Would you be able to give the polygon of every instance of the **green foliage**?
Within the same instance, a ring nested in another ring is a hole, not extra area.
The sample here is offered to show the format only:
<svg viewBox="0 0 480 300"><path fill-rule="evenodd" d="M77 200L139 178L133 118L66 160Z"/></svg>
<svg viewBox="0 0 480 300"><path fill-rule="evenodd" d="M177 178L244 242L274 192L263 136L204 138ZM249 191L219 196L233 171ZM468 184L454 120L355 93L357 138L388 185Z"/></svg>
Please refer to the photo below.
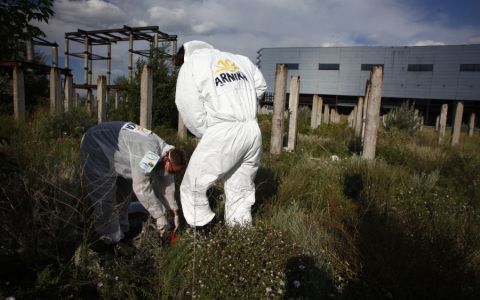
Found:
<svg viewBox="0 0 480 300"><path fill-rule="evenodd" d="M136 62L135 72L133 80L129 82L125 77L120 77L115 80L115 84L119 84L123 86L124 90L123 95L124 101L119 105L119 109L111 114L111 120L126 120L139 123L140 99L140 81L143 68L147 63L153 73L153 89L152 120L153 126L160 125L171 127L176 127L178 123L177 112L175 104L175 88L176 80L175 76L172 72L165 57L163 48L158 48L153 50L152 57L147 61L140 59Z"/></svg>
<svg viewBox="0 0 480 300"><path fill-rule="evenodd" d="M40 110L34 117L33 126L36 134L43 138L49 139L50 138L55 138L70 137L79 138L83 136L87 129L96 123L95 118L83 108L79 107L67 112L53 115L48 115L48 113Z"/></svg>
<svg viewBox="0 0 480 300"><path fill-rule="evenodd" d="M386 121L386 129L390 131L395 130L405 131L410 135L415 135L419 132L421 125L421 117L415 112L415 108L413 104L411 105L408 103L403 103L400 107L396 107L391 110L387 116Z"/></svg>
<svg viewBox="0 0 480 300"><path fill-rule="evenodd" d="M49 18L54 15L53 6L53 0L5 0L0 3L0 22L2 25L2 29L0 32L0 39L3 43L0 43L0 60L5 60L17 58L20 53L24 53L25 48L23 43L26 38L30 38L36 36L45 36L38 26L32 24L36 22L43 22L48 23Z"/></svg>
<svg viewBox="0 0 480 300"><path fill-rule="evenodd" d="M268 154L271 124L269 116L259 116L265 150L256 179L256 201L252 227L216 227L210 236L193 235L183 220L179 231L180 239L175 245L164 245L148 220L136 242L138 254L129 259L94 253L89 249L88 235L91 227L81 190L78 151L81 134L55 127L49 121L58 117L38 113L33 123L19 124L10 117L2 117L0 131L0 208L0 262L4 267L0 272L2 295L13 295L18 298L147 299L182 298L222 298L385 299L477 299L480 295L480 212L478 197L480 159L478 137L467 140L457 147L437 146L436 133L426 132L413 136L404 131L379 132L376 161L363 161L350 149L355 138L351 129L341 125L323 125L299 136L297 151L274 156ZM157 126L153 129L170 143L185 148L190 156L196 145L195 139L177 140L176 131L169 126ZM209 191L213 210L221 215L224 201L222 185L218 184ZM77 110L67 123L85 124L83 112ZM176 179L177 188L182 179L181 173ZM335 153L341 160L330 159ZM2 270L19 270L7 273Z"/></svg>

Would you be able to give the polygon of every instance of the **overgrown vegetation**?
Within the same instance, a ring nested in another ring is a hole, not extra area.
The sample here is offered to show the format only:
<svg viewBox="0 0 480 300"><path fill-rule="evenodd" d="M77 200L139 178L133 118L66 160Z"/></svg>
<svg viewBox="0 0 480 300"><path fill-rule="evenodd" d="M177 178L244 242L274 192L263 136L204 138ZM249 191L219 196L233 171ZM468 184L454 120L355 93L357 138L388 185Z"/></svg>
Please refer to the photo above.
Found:
<svg viewBox="0 0 480 300"><path fill-rule="evenodd" d="M400 106L394 108L387 114L385 122L385 128L389 131L397 130L405 132L412 136L417 134L420 130L422 122L421 117L415 109L415 105L405 102Z"/></svg>
<svg viewBox="0 0 480 300"><path fill-rule="evenodd" d="M229 229L220 225L206 238L192 233L183 225L180 231L181 238L175 245L165 246L147 220L143 232L136 241L139 252L132 260L97 254L88 248L91 225L79 178L78 153L81 132L93 123L81 110L58 116L37 113L33 122L21 126L6 116L2 118L0 164L1 197L0 260L0 296L17 298L142 299L177 298L244 298L429 299L474 299L480 296L480 236L479 173L480 161L478 136L468 139L460 147L437 146L434 132L425 131L413 137L404 131L380 132L376 162L364 162L350 149L354 139L352 130L344 125L324 125L313 131L305 127L296 152L273 157L268 154L269 142L264 140L264 153L257 177L257 202L254 208L254 227ZM156 131L170 143L184 147L190 155L195 146L195 140L177 141L175 130L157 126ZM209 192L214 210L221 215L223 206L223 186L219 184ZM270 116L260 116L259 122L265 139L269 138ZM299 121L308 124L306 112ZM331 161L331 155L338 155L341 160Z"/></svg>

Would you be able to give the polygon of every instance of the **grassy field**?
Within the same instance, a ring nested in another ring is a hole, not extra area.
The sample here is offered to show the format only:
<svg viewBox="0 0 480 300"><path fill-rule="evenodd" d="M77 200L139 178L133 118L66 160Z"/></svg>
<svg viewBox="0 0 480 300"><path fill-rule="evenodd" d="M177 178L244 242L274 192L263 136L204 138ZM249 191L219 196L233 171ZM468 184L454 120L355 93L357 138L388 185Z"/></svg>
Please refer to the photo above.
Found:
<svg viewBox="0 0 480 300"><path fill-rule="evenodd" d="M379 131L376 161L366 162L359 158L359 143L352 130L344 125L322 125L314 130L309 129L309 110L302 109L299 120L298 151L274 157L269 155L271 116L258 116L263 135L264 152L256 181L257 191L253 227L228 229L220 224L208 238L191 233L183 223L176 245L164 246L147 220L143 232L137 239L138 254L131 259L99 255L89 250L88 239L92 229L80 179L79 146L81 134L95 122L83 110L52 117L39 111L29 123L19 126L9 117L0 117L0 202L0 298L13 296L17 299L50 298L95 299L148 299L171 298L229 299L233 298L340 299L479 299L480 293L480 138L463 136L459 146L437 145L437 134L428 128L414 136L402 131ZM196 146L193 139L183 142L177 141L175 129L158 127L153 130L170 143L185 148L189 156ZM223 214L223 185L219 183L209 191L211 205L219 215ZM332 160L331 155L337 155L340 160Z"/></svg>

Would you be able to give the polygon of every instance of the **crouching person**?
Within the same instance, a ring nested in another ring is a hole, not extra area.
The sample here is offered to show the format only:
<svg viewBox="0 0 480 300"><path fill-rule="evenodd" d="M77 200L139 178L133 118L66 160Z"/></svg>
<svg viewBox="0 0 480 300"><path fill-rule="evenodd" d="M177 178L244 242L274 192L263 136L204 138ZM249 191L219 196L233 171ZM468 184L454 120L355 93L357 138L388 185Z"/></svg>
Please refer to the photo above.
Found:
<svg viewBox="0 0 480 300"><path fill-rule="evenodd" d="M124 241L125 233L129 231L128 209L133 192L143 206L155 220L159 234L163 235L169 225L167 215L171 211L173 216L175 231L178 227L177 204L174 197L175 191L174 174L182 170L186 164L186 157L184 152L168 144L153 132L131 122L114 121L101 123L90 128L83 137L80 148L81 164L87 195L92 204L94 225L102 245L120 255L134 255L135 248Z"/></svg>

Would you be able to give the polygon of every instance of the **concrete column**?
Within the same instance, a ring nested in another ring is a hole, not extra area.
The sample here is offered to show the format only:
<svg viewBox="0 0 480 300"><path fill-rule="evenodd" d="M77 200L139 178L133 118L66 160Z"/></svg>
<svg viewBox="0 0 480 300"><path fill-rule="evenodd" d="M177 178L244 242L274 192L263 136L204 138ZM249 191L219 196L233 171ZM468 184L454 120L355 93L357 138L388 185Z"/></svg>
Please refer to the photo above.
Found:
<svg viewBox="0 0 480 300"><path fill-rule="evenodd" d="M64 104L64 108L65 112L72 110L73 106L73 100L74 95L73 86L73 76L71 75L65 75L65 80L64 93L65 97Z"/></svg>
<svg viewBox="0 0 480 300"><path fill-rule="evenodd" d="M152 125L152 95L153 81L151 68L144 64L141 76L140 89L141 96L140 111L140 126L145 127L143 128L151 129Z"/></svg>
<svg viewBox="0 0 480 300"><path fill-rule="evenodd" d="M330 118L330 109L328 104L325 104L324 111L324 117L323 119L325 124L329 124Z"/></svg>
<svg viewBox="0 0 480 300"><path fill-rule="evenodd" d="M69 67L69 40L67 39L65 39L65 43L64 60L64 65L67 70Z"/></svg>
<svg viewBox="0 0 480 300"><path fill-rule="evenodd" d="M370 96L368 100L367 116L365 132L365 137L362 158L371 160L375 158L376 145L378 126L379 128L379 116L380 112L382 91L383 75L383 67L378 65L372 67L371 84L371 88Z"/></svg>
<svg viewBox="0 0 480 300"><path fill-rule="evenodd" d="M358 97L357 108L355 118L355 135L356 137L360 137L362 132L363 119L364 103L363 104L364 97Z"/></svg>
<svg viewBox="0 0 480 300"><path fill-rule="evenodd" d="M475 127L475 118L476 116L474 112L473 111L470 115L469 123L469 127L468 136L471 137L473 136Z"/></svg>
<svg viewBox="0 0 480 300"><path fill-rule="evenodd" d="M363 106L362 126L361 137L362 144L363 144L365 135L366 121L367 116L368 102L370 94L371 85L371 81L370 79L366 81L365 96Z"/></svg>
<svg viewBox="0 0 480 300"><path fill-rule="evenodd" d="M92 85L93 83L93 73L92 71L93 67L93 63L91 54L93 53L93 47L90 43L89 45L89 50L88 48L89 53L88 68L88 84Z"/></svg>
<svg viewBox="0 0 480 300"><path fill-rule="evenodd" d="M115 91L115 104L114 104L115 106L114 107L116 111L118 109L119 101L118 91Z"/></svg>
<svg viewBox="0 0 480 300"><path fill-rule="evenodd" d="M107 65L106 80L106 84L109 85L111 84L111 44L108 44L107 47Z"/></svg>
<svg viewBox="0 0 480 300"><path fill-rule="evenodd" d="M60 113L62 112L61 86L60 75L57 69L57 68L52 67L50 73L50 112L51 114Z"/></svg>
<svg viewBox="0 0 480 300"><path fill-rule="evenodd" d="M89 58L89 38L87 37L85 37L84 50L84 80L85 84L88 84L88 70L89 62L88 64Z"/></svg>
<svg viewBox="0 0 480 300"><path fill-rule="evenodd" d="M290 115L289 120L289 129L288 138L287 151L294 151L296 147L297 137L297 130L298 124L297 126L298 108L299 103L300 83L300 78L297 74L291 77L290 89L289 110Z"/></svg>
<svg viewBox="0 0 480 300"><path fill-rule="evenodd" d="M439 130L440 118L439 114L436 118L435 129L435 131L438 131Z"/></svg>
<svg viewBox="0 0 480 300"><path fill-rule="evenodd" d="M179 139L183 140L187 138L187 129L183 120L182 116L179 113L178 115L178 130L177 134Z"/></svg>
<svg viewBox="0 0 480 300"><path fill-rule="evenodd" d="M323 98L319 96L318 98L317 115L317 128L322 122L322 116L323 102Z"/></svg>
<svg viewBox="0 0 480 300"><path fill-rule="evenodd" d="M13 89L14 111L14 117L16 121L25 122L25 91L23 70L19 66L15 66L13 70Z"/></svg>
<svg viewBox="0 0 480 300"><path fill-rule="evenodd" d="M464 106L464 105L463 101L458 101L456 104L454 118L453 130L452 135L451 145L453 146L459 143L460 139L462 121Z"/></svg>
<svg viewBox="0 0 480 300"><path fill-rule="evenodd" d="M86 99L86 103L87 109L92 115L95 114L97 114L96 110L96 106L95 99L93 96L92 90L91 89L87 89Z"/></svg>
<svg viewBox="0 0 480 300"><path fill-rule="evenodd" d="M286 97L286 86L288 70L286 64L280 64L276 66L274 89L274 102L272 122L271 146L270 151L271 154L278 155L280 154L283 146L284 116L285 105Z"/></svg>
<svg viewBox="0 0 480 300"><path fill-rule="evenodd" d="M98 107L97 111L98 119L98 123L104 122L106 121L107 113L107 105L106 101L107 101L106 76L98 76L97 81L97 99Z"/></svg>
<svg viewBox="0 0 480 300"><path fill-rule="evenodd" d="M56 46L52 47L52 67L58 67L58 48L59 47Z"/></svg>
<svg viewBox="0 0 480 300"><path fill-rule="evenodd" d="M75 98L75 107L78 107L80 103L80 97L79 93L74 94L76 95Z"/></svg>
<svg viewBox="0 0 480 300"><path fill-rule="evenodd" d="M439 133L438 142L440 145L443 141L445 135L447 118L448 108L448 104L443 104L441 108L441 112L439 122Z"/></svg>
<svg viewBox="0 0 480 300"><path fill-rule="evenodd" d="M357 109L357 105L354 105L354 107L348 116L348 126L352 128L355 128L355 118Z"/></svg>
<svg viewBox="0 0 480 300"><path fill-rule="evenodd" d="M311 120L311 128L314 129L316 128L318 124L318 119L317 121L318 115L317 113L318 109L319 97L318 95L314 95L312 101Z"/></svg>
<svg viewBox="0 0 480 300"><path fill-rule="evenodd" d="M424 118L425 117L421 116L419 121L420 123L419 130L422 131L423 131L424 123Z"/></svg>
<svg viewBox="0 0 480 300"><path fill-rule="evenodd" d="M129 37L129 43L128 66L128 78L130 82L133 78L133 34L130 34Z"/></svg>

